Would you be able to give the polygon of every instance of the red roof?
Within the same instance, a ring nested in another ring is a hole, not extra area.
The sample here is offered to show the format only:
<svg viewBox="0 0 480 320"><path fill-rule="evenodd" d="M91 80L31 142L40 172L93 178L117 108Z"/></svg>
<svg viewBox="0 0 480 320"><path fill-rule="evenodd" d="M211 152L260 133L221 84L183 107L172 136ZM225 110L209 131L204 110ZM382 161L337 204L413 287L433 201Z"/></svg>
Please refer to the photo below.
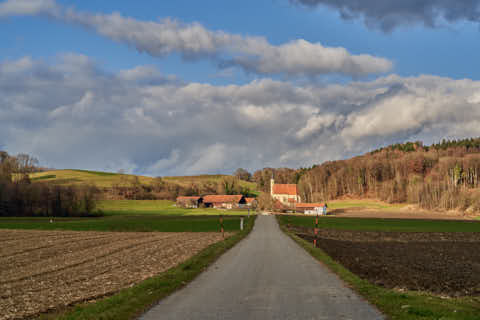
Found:
<svg viewBox="0 0 480 320"><path fill-rule="evenodd" d="M208 195L204 196L203 201L205 203L239 203L244 196L242 195Z"/></svg>
<svg viewBox="0 0 480 320"><path fill-rule="evenodd" d="M297 203L296 206L296 208L311 208L320 207L324 207L324 204L322 203Z"/></svg>
<svg viewBox="0 0 480 320"><path fill-rule="evenodd" d="M282 194L293 195L297 195L297 185L295 184L274 184L273 187L273 193L276 194Z"/></svg>
<svg viewBox="0 0 480 320"><path fill-rule="evenodd" d="M253 202L253 201L257 199L255 198L245 198L246 202L249 203Z"/></svg>
<svg viewBox="0 0 480 320"><path fill-rule="evenodd" d="M196 196L179 196L178 198L177 196L177 201L186 200L192 200L197 201L202 197Z"/></svg>

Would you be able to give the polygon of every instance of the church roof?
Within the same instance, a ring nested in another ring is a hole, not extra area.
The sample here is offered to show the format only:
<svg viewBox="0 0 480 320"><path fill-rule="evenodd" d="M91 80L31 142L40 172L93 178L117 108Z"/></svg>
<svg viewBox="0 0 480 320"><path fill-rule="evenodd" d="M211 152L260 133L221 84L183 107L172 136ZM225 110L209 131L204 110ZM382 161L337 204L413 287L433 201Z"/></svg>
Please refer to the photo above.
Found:
<svg viewBox="0 0 480 320"><path fill-rule="evenodd" d="M297 195L297 185L295 184L274 184L273 187L273 194L282 194L293 195Z"/></svg>

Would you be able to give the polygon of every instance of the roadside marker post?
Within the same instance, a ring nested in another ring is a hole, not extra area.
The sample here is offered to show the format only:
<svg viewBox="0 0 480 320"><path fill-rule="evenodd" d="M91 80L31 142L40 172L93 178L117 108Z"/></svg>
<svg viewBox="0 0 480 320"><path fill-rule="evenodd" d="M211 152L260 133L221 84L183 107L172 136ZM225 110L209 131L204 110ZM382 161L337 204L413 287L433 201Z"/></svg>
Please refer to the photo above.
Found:
<svg viewBox="0 0 480 320"><path fill-rule="evenodd" d="M315 224L314 235L315 233L314 242L314 248L318 247L317 246L318 229L318 212L315 220Z"/></svg>
<svg viewBox="0 0 480 320"><path fill-rule="evenodd" d="M240 222L240 230L242 231L244 227L244 219L245 218L241 217Z"/></svg>
<svg viewBox="0 0 480 320"><path fill-rule="evenodd" d="M220 223L221 231L223 239L224 239L224 230L223 219L223 215L220 215Z"/></svg>

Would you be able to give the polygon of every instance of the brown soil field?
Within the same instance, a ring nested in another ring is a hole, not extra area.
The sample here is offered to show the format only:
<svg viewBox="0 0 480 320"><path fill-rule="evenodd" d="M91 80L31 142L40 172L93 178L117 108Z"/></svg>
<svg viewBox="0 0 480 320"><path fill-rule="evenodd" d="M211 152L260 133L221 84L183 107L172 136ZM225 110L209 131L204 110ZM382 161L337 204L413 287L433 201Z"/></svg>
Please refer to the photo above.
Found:
<svg viewBox="0 0 480 320"><path fill-rule="evenodd" d="M27 318L48 311L81 302L96 299L116 292L162 272L186 260L208 246L223 239L220 233L142 233L51 231L19 230L0 230L0 320Z"/></svg>
<svg viewBox="0 0 480 320"><path fill-rule="evenodd" d="M427 291L438 295L455 297L462 296L480 296L480 233L460 233L376 232L333 230L326 230L320 229L318 237L317 246L321 248L335 260L360 277L380 286L403 290ZM292 231L302 238L313 242L314 237L313 230L295 227Z"/></svg>

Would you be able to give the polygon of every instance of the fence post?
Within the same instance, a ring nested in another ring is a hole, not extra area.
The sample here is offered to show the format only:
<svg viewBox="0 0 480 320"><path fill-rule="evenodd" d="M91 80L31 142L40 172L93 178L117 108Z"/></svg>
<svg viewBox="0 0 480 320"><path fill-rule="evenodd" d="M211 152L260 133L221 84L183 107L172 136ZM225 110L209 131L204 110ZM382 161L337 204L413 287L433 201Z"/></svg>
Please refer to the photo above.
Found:
<svg viewBox="0 0 480 320"><path fill-rule="evenodd" d="M225 238L224 235L224 230L223 219L223 215L220 215L220 223L221 231L223 239Z"/></svg>

